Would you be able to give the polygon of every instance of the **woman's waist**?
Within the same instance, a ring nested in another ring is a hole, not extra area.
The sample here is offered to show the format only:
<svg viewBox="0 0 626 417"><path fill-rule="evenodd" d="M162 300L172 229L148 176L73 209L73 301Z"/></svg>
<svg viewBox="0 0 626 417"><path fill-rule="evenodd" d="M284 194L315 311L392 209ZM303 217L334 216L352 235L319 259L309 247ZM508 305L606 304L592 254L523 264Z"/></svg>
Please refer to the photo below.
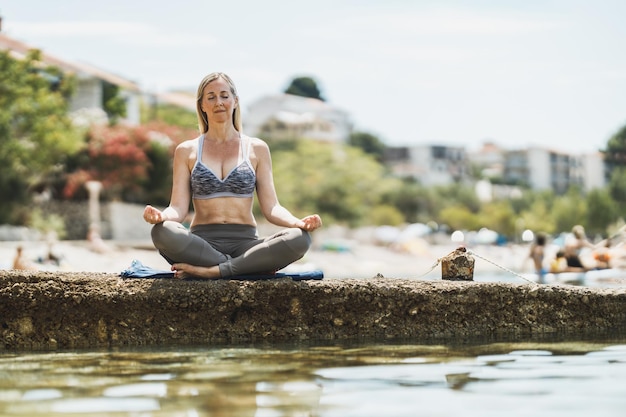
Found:
<svg viewBox="0 0 626 417"><path fill-rule="evenodd" d="M212 200L206 200L200 201L194 200L194 214L191 225L214 224L239 224L256 226L256 222L252 212L252 201L248 202L241 199L219 199L222 201Z"/></svg>
<svg viewBox="0 0 626 417"><path fill-rule="evenodd" d="M243 224L194 224L196 225L191 225L190 230L193 234L200 236L206 239L212 238L216 239L239 238L237 239L245 238L254 239L258 237L257 229L255 225Z"/></svg>

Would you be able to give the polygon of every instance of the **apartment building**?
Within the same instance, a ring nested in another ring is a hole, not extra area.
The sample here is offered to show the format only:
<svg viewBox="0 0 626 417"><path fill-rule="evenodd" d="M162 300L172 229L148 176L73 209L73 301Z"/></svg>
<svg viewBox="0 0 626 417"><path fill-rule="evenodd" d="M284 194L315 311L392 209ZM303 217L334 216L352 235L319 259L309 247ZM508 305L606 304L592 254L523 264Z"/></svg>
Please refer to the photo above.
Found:
<svg viewBox="0 0 626 417"><path fill-rule="evenodd" d="M598 152L584 155L574 155L538 147L514 150L503 149L492 143L487 143L480 149L473 152L466 152L465 148L440 145L419 145L388 148L385 157L385 163L395 175L403 177L413 177L425 185L444 185L469 179L470 166L475 167L486 178L498 179L498 183L509 184L497 186L499 195L511 195L511 185L527 186L535 190L552 190L557 193L564 193L572 186L579 186L585 191L606 186L607 173L602 153Z"/></svg>
<svg viewBox="0 0 626 417"><path fill-rule="evenodd" d="M533 147L526 149L505 151L505 161L503 173L504 182L526 185L535 190L551 189L558 194L566 192L572 186L578 186L586 191L606 185L606 176L603 157L601 153L596 153L581 155L572 155L565 153L537 147Z"/></svg>
<svg viewBox="0 0 626 417"><path fill-rule="evenodd" d="M410 177L414 178L424 185L428 186L437 185L444 185L469 179L469 163L465 147L459 147L439 145L416 145L414 146L391 147L387 149L384 159L385 163L394 174L403 177Z"/></svg>

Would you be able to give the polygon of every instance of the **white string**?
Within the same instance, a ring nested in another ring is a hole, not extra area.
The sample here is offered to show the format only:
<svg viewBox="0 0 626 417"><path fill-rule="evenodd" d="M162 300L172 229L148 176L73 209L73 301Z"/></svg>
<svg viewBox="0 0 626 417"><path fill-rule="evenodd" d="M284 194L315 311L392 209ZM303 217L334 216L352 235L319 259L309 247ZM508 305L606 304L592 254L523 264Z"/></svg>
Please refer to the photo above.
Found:
<svg viewBox="0 0 626 417"><path fill-rule="evenodd" d="M466 248L465 250L467 254L473 255L485 261L490 263L495 266L524 280L532 284L537 285L537 283L527 278L522 275L515 272L484 257L478 254L471 250ZM434 270L441 262L442 258L438 258L434 264L432 265L430 269L417 278L421 278L425 276ZM452 253L455 251L451 252Z"/></svg>
<svg viewBox="0 0 626 417"><path fill-rule="evenodd" d="M418 278L421 278L425 276L434 270L439 264L441 262L441 258L438 258L434 264L433 264L429 270L422 274L423 275L418 276Z"/></svg>
<svg viewBox="0 0 626 417"><path fill-rule="evenodd" d="M537 285L537 283L531 280L530 280L522 275L511 270L488 259L479 255L473 251L469 249L466 249L467 253L475 256L485 261L490 263L495 266L524 280L535 285Z"/></svg>

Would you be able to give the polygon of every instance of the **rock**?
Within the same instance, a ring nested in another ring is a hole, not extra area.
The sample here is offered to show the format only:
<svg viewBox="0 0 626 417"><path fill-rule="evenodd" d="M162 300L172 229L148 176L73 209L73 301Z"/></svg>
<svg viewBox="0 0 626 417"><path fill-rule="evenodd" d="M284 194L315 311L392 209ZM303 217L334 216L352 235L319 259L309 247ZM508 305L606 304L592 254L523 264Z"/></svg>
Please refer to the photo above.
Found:
<svg viewBox="0 0 626 417"><path fill-rule="evenodd" d="M461 281L473 281L475 259L467 252L465 247L460 247L441 259L442 275L442 279L446 280Z"/></svg>
<svg viewBox="0 0 626 417"><path fill-rule="evenodd" d="M105 348L117 346L184 345L312 340L383 339L395 338L417 340L482 338L497 335L503 337L523 337L536 334L581 335L626 330L626 289L455 281L428 281L388 278L297 281L278 279L261 281L146 279L123 279L115 274L94 273L0 271L0 349L35 349Z"/></svg>

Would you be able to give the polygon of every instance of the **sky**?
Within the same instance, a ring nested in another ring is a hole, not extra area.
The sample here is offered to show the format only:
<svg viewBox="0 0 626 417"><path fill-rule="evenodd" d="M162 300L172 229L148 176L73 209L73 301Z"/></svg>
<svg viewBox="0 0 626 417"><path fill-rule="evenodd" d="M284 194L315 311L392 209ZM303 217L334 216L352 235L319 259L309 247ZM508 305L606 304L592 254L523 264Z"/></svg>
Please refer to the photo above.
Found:
<svg viewBox="0 0 626 417"><path fill-rule="evenodd" d="M538 146L569 153L587 153L601 149L626 121L626 0L335 0L227 0L109 0L103 1L67 0L0 0L3 33L66 60L87 63L134 81L147 91L194 90L204 75L218 70L229 74L236 83L245 120L246 106L262 97L283 92L293 78L303 76L314 78L328 103L347 112L357 130L377 135L387 146L438 144L475 149L490 141L510 150Z"/></svg>

